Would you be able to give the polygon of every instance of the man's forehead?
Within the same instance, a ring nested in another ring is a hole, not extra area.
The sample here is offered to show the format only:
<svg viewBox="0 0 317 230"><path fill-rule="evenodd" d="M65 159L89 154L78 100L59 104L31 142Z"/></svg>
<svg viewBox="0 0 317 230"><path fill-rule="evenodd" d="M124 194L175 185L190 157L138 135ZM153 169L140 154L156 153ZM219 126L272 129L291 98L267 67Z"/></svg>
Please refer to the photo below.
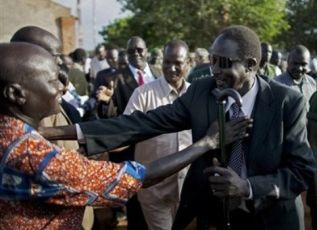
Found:
<svg viewBox="0 0 317 230"><path fill-rule="evenodd" d="M303 61L309 62L310 58L310 54L307 52L293 52L295 53L291 53L290 56L290 61L294 61L298 62Z"/></svg>
<svg viewBox="0 0 317 230"><path fill-rule="evenodd" d="M217 55L232 58L237 59L238 57L238 53L239 47L237 42L231 39L226 38L221 35L216 38L209 50L210 54L213 55Z"/></svg>
<svg viewBox="0 0 317 230"><path fill-rule="evenodd" d="M185 47L181 46L177 46L175 47L166 47L164 54L164 57L172 57L185 58L189 55L187 55L187 51Z"/></svg>
<svg viewBox="0 0 317 230"><path fill-rule="evenodd" d="M129 41L128 45L128 49L131 48L136 48L134 47L141 48L145 49L146 47L145 42L140 39L133 39Z"/></svg>

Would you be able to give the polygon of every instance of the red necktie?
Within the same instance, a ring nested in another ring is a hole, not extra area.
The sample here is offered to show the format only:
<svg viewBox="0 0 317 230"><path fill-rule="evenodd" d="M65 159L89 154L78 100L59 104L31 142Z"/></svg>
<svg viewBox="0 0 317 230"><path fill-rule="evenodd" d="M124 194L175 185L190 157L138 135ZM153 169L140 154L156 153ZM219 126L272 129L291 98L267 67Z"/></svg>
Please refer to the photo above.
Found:
<svg viewBox="0 0 317 230"><path fill-rule="evenodd" d="M144 83L144 73L141 71L136 72L138 73L138 83L139 85L143 85Z"/></svg>

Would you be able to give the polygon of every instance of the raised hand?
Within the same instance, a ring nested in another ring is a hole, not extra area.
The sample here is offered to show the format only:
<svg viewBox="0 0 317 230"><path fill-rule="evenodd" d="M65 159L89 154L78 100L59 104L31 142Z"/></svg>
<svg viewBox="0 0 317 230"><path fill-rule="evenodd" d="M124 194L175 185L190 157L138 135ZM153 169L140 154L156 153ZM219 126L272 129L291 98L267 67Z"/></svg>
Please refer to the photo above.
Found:
<svg viewBox="0 0 317 230"><path fill-rule="evenodd" d="M109 87L109 88L105 86L100 86L97 91L96 93L96 97L98 101L103 101L101 102L109 103L109 102L111 99L114 93L114 83L115 82L111 81Z"/></svg>
<svg viewBox="0 0 317 230"><path fill-rule="evenodd" d="M250 127L251 129L253 122L253 120L245 117L243 117L230 121L225 124L225 143L228 144L232 143L238 140L245 138L249 136L248 131ZM214 121L210 126L205 137L201 140L206 141L205 145L206 144L211 148L209 149L214 149L219 148L219 133L218 122Z"/></svg>

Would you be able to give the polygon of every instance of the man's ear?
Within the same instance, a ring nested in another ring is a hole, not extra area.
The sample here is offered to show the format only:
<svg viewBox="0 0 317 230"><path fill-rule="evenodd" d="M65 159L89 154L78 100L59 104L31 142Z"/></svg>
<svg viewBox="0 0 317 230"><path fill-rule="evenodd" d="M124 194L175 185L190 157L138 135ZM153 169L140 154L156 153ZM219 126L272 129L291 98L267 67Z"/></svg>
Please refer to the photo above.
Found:
<svg viewBox="0 0 317 230"><path fill-rule="evenodd" d="M25 94L25 90L20 86L22 85L16 84L12 84L5 86L3 91L3 95L5 99L6 99L12 103L16 104L21 105L25 104L26 100Z"/></svg>
<svg viewBox="0 0 317 230"><path fill-rule="evenodd" d="M257 64L257 60L254 58L248 58L246 62L246 71L255 71L255 68Z"/></svg>

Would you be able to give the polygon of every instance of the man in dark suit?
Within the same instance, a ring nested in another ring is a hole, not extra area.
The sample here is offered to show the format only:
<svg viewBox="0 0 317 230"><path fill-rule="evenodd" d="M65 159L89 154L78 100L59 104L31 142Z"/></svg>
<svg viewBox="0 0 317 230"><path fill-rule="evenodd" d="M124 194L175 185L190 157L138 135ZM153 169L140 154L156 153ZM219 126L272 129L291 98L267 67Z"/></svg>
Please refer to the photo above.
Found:
<svg viewBox="0 0 317 230"><path fill-rule="evenodd" d="M242 26L232 26L223 30L216 39L211 48L212 62L214 77L195 81L184 95L175 100L173 104L160 107L147 113L135 112L129 116L121 116L115 119L103 120L87 123L81 123L78 132L80 139L82 130L89 152L94 153L135 142L164 133L192 129L193 141L198 140L206 131L209 124L217 119L217 103L212 91L216 88L220 89L233 88L239 92L244 101L240 112L255 119L248 139L242 143L236 143L243 147L240 152L240 172L235 171L236 164L229 164L230 168L217 167L217 161L210 154L202 156L191 165L183 187L181 201L174 225L174 229L183 229L193 218L197 216L198 229L207 229L211 225L215 225L221 230L223 219L219 197L228 196L242 201L230 212L232 229L298 229L298 219L295 206L295 198L313 182L314 172L316 168L313 155L307 140L305 112L305 101L302 95L274 81L267 82L256 74L261 57L260 42L257 35L249 28ZM68 127L63 129L47 130L46 135L52 138L55 132L56 137L67 134L73 137L76 133L74 127ZM234 112L229 98L227 103L228 117L233 117ZM237 154L235 144L227 149L233 149L230 159ZM215 151L213 156L218 157L220 152Z"/></svg>
<svg viewBox="0 0 317 230"><path fill-rule="evenodd" d="M104 118L115 117L122 114L135 88L136 88L140 85L153 81L157 77L153 73L147 62L147 49L145 41L141 37L134 36L129 39L127 45L127 50L129 65L126 67L108 75L104 86L99 87L97 94L97 98L99 102L98 109L98 113L99 117Z"/></svg>
<svg viewBox="0 0 317 230"><path fill-rule="evenodd" d="M147 49L145 41L141 37L134 36L129 39L127 43L127 50L129 65L122 69L118 69L118 70L109 74L105 77L104 86L100 86L96 93L97 101L98 99L97 112L99 117L106 118L115 117L122 114L133 92L138 86L151 81L155 79L156 77L147 62ZM127 208L128 229L146 229L146 225L140 205L137 200L136 196L135 196L127 202ZM132 145L128 148L121 151L120 154L116 153L109 153L109 160L116 162L121 162L127 160L134 160L134 146Z"/></svg>

